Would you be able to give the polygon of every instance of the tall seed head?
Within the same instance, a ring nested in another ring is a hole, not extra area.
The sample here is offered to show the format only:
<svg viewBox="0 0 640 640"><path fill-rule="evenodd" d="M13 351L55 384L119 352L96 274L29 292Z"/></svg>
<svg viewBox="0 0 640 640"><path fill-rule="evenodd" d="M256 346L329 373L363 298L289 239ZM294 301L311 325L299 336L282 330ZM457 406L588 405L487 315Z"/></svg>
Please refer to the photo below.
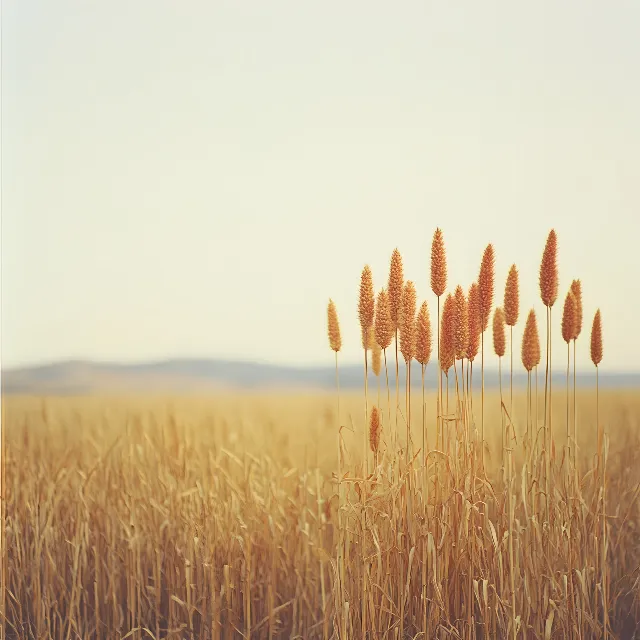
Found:
<svg viewBox="0 0 640 640"><path fill-rule="evenodd" d="M443 236L441 229L437 228L433 236L431 252L431 287L434 294L439 297L445 293L447 281L447 274L446 253Z"/></svg>
<svg viewBox="0 0 640 640"><path fill-rule="evenodd" d="M494 290L494 269L495 257L493 245L489 244L484 251L479 274L478 282L480 297L480 308L481 326L483 333L488 327L489 320L493 302Z"/></svg>
<svg viewBox="0 0 640 640"><path fill-rule="evenodd" d="M475 281L470 287L468 295L467 311L468 317L468 337L467 358L472 362L477 355L480 347L481 321L480 316L480 309L479 288Z"/></svg>
<svg viewBox="0 0 640 640"><path fill-rule="evenodd" d="M373 326L369 330L369 349L371 352L371 364L373 372L375 376L379 376L381 371L381 360L382 350L375 337L375 330Z"/></svg>
<svg viewBox="0 0 640 640"><path fill-rule="evenodd" d="M392 253L389 277L388 286L388 292L390 315L394 332L398 329L399 313L402 301L402 294L404 283L403 267L402 258L397 247Z"/></svg>
<svg viewBox="0 0 640 640"><path fill-rule="evenodd" d="M416 341L416 292L415 287L412 281L407 281L404 286L402 296L399 316L400 350L406 362L408 363L415 357Z"/></svg>
<svg viewBox="0 0 640 640"><path fill-rule="evenodd" d="M377 296L375 318L375 331L376 341L383 350L389 347L393 338L394 330L394 326L390 315L389 298L386 291L382 289Z"/></svg>
<svg viewBox="0 0 640 640"><path fill-rule="evenodd" d="M508 275L505 288L504 301L504 306L505 324L512 327L516 325L519 317L519 280L518 271L514 263L510 269Z"/></svg>
<svg viewBox="0 0 640 640"><path fill-rule="evenodd" d="M574 340L578 338L581 332L583 323L583 316L582 293L581 281L578 279L572 281L571 289L576 301L576 322Z"/></svg>
<svg viewBox="0 0 640 640"><path fill-rule="evenodd" d="M455 291L456 322L455 339L455 353L456 359L461 359L467 357L467 353L469 344L469 328L468 307L466 297L462 288L459 284Z"/></svg>
<svg viewBox="0 0 640 640"><path fill-rule="evenodd" d="M359 300L358 308L363 342L363 348L367 348L366 344L368 336L368 330L373 325L374 317L375 305L372 274L369 265L365 265L361 277Z"/></svg>
<svg viewBox="0 0 640 640"><path fill-rule="evenodd" d="M369 439L371 451L375 454L378 452L380 441L381 424L380 419L380 414L377 406L374 406L371 412L369 429L370 428Z"/></svg>
<svg viewBox="0 0 640 640"><path fill-rule="evenodd" d="M556 231L552 229L548 236L541 263L539 280L541 297L543 303L548 307L552 307L557 298L558 292L557 242Z"/></svg>
<svg viewBox="0 0 640 640"><path fill-rule="evenodd" d="M574 338L577 332L577 302L572 290L570 289L567 294L564 304L561 329L562 329L562 338L568 343Z"/></svg>
<svg viewBox="0 0 640 640"><path fill-rule="evenodd" d="M448 373L449 369L454 365L455 359L456 321L456 308L455 299L452 294L448 294L444 303L442 315L440 345L440 365L443 372Z"/></svg>
<svg viewBox="0 0 640 640"><path fill-rule="evenodd" d="M336 352L336 353L340 351L342 344L338 317L336 307L333 300L329 300L327 312L328 324L328 333L330 348Z"/></svg>
<svg viewBox="0 0 640 640"><path fill-rule="evenodd" d="M493 323L493 342L495 354L499 357L504 357L506 350L505 319L504 311L499 307L497 307L494 312Z"/></svg>
<svg viewBox="0 0 640 640"><path fill-rule="evenodd" d="M415 358L421 365L425 366L429 363L432 347L432 343L431 326L427 302L425 301L421 304L416 323L416 353Z"/></svg>
<svg viewBox="0 0 640 640"><path fill-rule="evenodd" d="M534 367L538 365L540 361L540 347L535 310L531 309L528 315L523 336L521 353L523 365L527 371L531 371Z"/></svg>
<svg viewBox="0 0 640 640"><path fill-rule="evenodd" d="M591 336L591 359L596 367L601 363L603 356L602 327L600 308L596 312L593 320Z"/></svg>

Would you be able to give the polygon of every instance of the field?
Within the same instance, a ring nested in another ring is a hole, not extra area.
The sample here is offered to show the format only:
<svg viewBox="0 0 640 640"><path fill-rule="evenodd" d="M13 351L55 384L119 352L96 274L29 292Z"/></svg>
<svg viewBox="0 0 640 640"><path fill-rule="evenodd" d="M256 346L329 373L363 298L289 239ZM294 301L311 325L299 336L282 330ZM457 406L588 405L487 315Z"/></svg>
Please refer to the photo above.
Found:
<svg viewBox="0 0 640 640"><path fill-rule="evenodd" d="M371 638L430 637L511 637L517 624L519 637L600 637L602 633L602 593L599 564L601 533L595 476L595 391L578 389L580 473L578 490L563 465L565 390L554 393L555 438L549 516L543 494L535 491L536 468L524 469L526 398L520 388L514 398L516 434L513 487L502 463L500 397L495 391L485 395L486 474L464 472L454 436L428 462L426 482L419 456L407 462L390 455L393 426L384 420L376 469L369 451L369 476L363 475L364 395L341 394L339 415L344 443L342 497L337 494L337 394L243 395L203 398L5 398L7 520L6 613L8 638L167 638L298 637L302 638L361 637L363 622ZM640 621L640 508L638 500L640 477L640 391L600 391L600 414L609 439L606 470L607 611L611 637L631 638ZM436 396L426 395L427 449L435 450ZM412 394L413 434L417 452L422 445L421 397ZM378 388L372 377L368 402L377 404ZM383 417L388 413L384 382L379 403ZM482 399L474 386L474 415ZM544 398L537 397L541 422Z"/></svg>

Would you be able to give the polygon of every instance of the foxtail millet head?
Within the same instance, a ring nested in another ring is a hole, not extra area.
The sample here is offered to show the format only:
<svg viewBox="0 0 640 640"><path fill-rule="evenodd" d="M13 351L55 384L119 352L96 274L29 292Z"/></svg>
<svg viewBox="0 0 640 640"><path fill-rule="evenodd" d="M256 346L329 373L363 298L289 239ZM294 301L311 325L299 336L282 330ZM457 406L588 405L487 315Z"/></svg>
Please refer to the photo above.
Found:
<svg viewBox="0 0 640 640"><path fill-rule="evenodd" d="M337 353L340 351L342 344L339 324L336 306L334 302L330 298L328 305L327 311L328 329L328 333L330 348Z"/></svg>
<svg viewBox="0 0 640 640"><path fill-rule="evenodd" d="M399 318L399 342L400 350L406 362L408 363L415 357L416 341L416 292L415 287L412 281L407 281L403 288Z"/></svg>
<svg viewBox="0 0 640 640"><path fill-rule="evenodd" d="M493 245L489 244L485 249L482 260L478 279L479 293L479 301L481 324L482 333L487 329L493 303L494 289L494 273L495 255Z"/></svg>
<svg viewBox="0 0 640 640"><path fill-rule="evenodd" d="M553 228L549 233L543 254L540 269L539 281L541 298L544 305L548 307L553 306L557 298L558 292L558 277L557 254L557 235Z"/></svg>
<svg viewBox="0 0 640 640"><path fill-rule="evenodd" d="M495 354L499 357L504 357L506 350L505 317L504 310L500 307L497 307L494 312L493 321L493 345Z"/></svg>
<svg viewBox="0 0 640 640"><path fill-rule="evenodd" d="M580 279L572 280L571 290L576 300L576 321L575 334L572 339L576 340L582 331L583 319L582 288Z"/></svg>
<svg viewBox="0 0 640 640"><path fill-rule="evenodd" d="M394 332L394 326L391 318L388 295L385 289L381 289L377 296L375 316L375 332L376 340L382 349L387 349L390 345L392 341Z"/></svg>
<svg viewBox="0 0 640 640"><path fill-rule="evenodd" d="M447 374L450 368L454 365L456 353L455 351L456 329L456 309L455 298L450 292L445 299L443 308L441 326L440 349L440 365L443 372Z"/></svg>
<svg viewBox="0 0 640 640"><path fill-rule="evenodd" d="M470 287L467 300L468 332L467 358L472 362L478 354L480 346L481 323L480 312L479 288L475 281Z"/></svg>
<svg viewBox="0 0 640 640"><path fill-rule="evenodd" d="M431 252L431 287L434 294L438 297L442 296L446 290L447 278L446 249L445 249L443 235L441 229L437 228L433 236Z"/></svg>
<svg viewBox="0 0 640 640"><path fill-rule="evenodd" d="M363 340L363 345L365 348L369 327L373 326L375 308L375 304L372 274L369 265L365 265L362 272L360 286L358 310Z"/></svg>
<svg viewBox="0 0 640 640"><path fill-rule="evenodd" d="M602 325L600 308L595 313L592 326L590 351L591 359L595 366L598 367L602 361L603 355Z"/></svg>
<svg viewBox="0 0 640 640"><path fill-rule="evenodd" d="M403 264L401 255L397 247L392 253L389 276L387 291L389 302L390 315L394 332L398 329L399 314L402 301L402 295L404 283Z"/></svg>
<svg viewBox="0 0 640 640"><path fill-rule="evenodd" d="M577 330L577 302L572 290L571 288L567 293L564 304L561 328L563 340L568 343L576 336Z"/></svg>
<svg viewBox="0 0 640 640"><path fill-rule="evenodd" d="M517 268L514 263L510 268L505 286L504 301L504 308L505 324L512 327L516 325L519 317L519 276Z"/></svg>
<svg viewBox="0 0 640 640"><path fill-rule="evenodd" d="M533 368L539 364L540 358L540 347L536 316L535 312L532 308L529 312L525 326L522 342L521 350L522 362L526 370L530 372Z"/></svg>
<svg viewBox="0 0 640 640"><path fill-rule="evenodd" d="M373 373L376 377L380 375L381 370L382 350L375 337L375 330L373 326L369 330L369 338L368 342L371 353L371 365Z"/></svg>
<svg viewBox="0 0 640 640"><path fill-rule="evenodd" d="M459 360L467 357L467 353L469 344L469 324L467 300L464 291L460 285L457 285L454 296L456 311L455 347L455 357Z"/></svg>
<svg viewBox="0 0 640 640"><path fill-rule="evenodd" d="M416 351L415 358L421 365L426 366L429 362L431 356L432 346L431 324L427 302L424 301L419 310L416 322Z"/></svg>

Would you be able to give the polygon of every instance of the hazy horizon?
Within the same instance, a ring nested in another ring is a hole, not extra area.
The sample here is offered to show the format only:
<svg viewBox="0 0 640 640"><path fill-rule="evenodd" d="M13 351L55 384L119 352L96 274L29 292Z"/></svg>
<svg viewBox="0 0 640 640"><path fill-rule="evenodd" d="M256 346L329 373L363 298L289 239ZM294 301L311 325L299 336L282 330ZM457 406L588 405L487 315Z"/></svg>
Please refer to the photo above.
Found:
<svg viewBox="0 0 640 640"><path fill-rule="evenodd" d="M589 371L589 332L596 307L603 311L604 371L637 371L640 351L637 335L640 216L640 76L640 3L543 2L532 5L493 3L424 4L255 2L178 5L167 0L103 3L11 1L2 5L2 369L61 360L136 362L192 357L262 361L280 365L315 366L333 363L326 336L326 307L329 297L337 303L344 343L341 361L349 365L361 361L357 298L361 269L370 263L376 290L386 285L390 255L396 245L404 257L405 277L416 282L419 301L427 298L435 325L436 300L429 288L429 254L434 228L442 227L448 252L449 288L467 287L476 277L484 246L491 241L496 249L496 304L501 304L508 267L515 261L521 275L521 314L515 333L515 362L519 363L520 337L528 309L534 305L544 339L544 311L537 288L539 262L549 229L558 231L560 287L554 314L553 370L562 368L567 354L559 331L564 297L572 278L582 278L585 322L578 346L578 370ZM487 332L487 367L497 367Z"/></svg>

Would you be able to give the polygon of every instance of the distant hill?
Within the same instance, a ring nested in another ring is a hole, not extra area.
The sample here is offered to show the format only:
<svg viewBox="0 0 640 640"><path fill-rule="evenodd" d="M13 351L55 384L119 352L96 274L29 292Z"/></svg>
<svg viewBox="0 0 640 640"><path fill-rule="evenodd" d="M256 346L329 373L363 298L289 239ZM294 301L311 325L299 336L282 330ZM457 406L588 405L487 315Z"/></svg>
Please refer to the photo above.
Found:
<svg viewBox="0 0 640 640"><path fill-rule="evenodd" d="M203 359L173 359L161 361L131 364L84 361L68 361L21 368L2 369L2 394L31 394L76 395L103 392L209 392L229 390L256 390L281 389L294 390L333 389L335 384L335 370L333 366L315 367L295 367L229 360ZM640 388L640 373L621 373L601 371L600 378L601 387ZM341 389L362 389L363 383L362 365L342 365L339 371ZM485 371L485 388L495 388L498 384L498 373L494 370ZM578 386L591 386L595 384L595 374L577 373ZM412 379L417 388L420 384L420 366L415 362L412 369ZM557 389L564 385L564 372L554 371L553 381ZM428 369L427 382L428 388L435 389L436 379L432 365ZM514 384L521 387L526 384L526 375L519 370L514 376ZM395 364L389 372L390 384L395 386ZM473 373L475 385L480 383L479 367ZM404 384L404 363L400 371L400 380ZM544 370L539 375L539 383L543 384ZM507 385L508 375L503 380Z"/></svg>

